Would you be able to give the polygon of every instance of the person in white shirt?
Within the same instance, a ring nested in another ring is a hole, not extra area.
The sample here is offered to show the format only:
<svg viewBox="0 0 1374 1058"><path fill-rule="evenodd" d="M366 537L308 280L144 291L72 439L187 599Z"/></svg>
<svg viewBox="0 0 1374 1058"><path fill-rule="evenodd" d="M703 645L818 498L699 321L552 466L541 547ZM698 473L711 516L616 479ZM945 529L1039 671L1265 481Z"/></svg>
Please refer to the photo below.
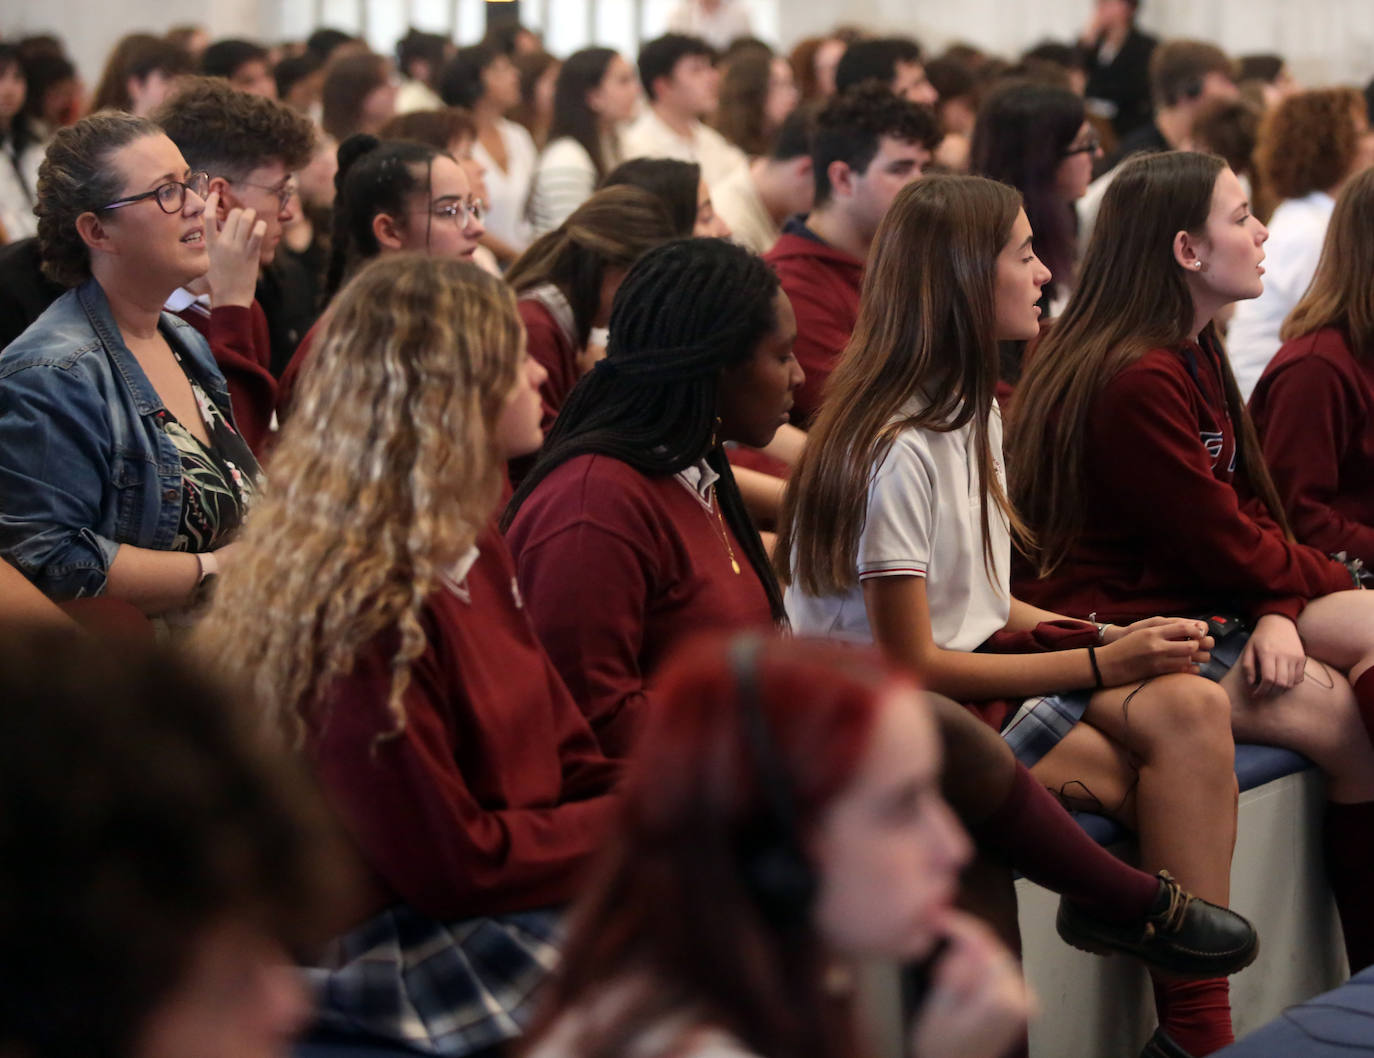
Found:
<svg viewBox="0 0 1374 1058"><path fill-rule="evenodd" d="M31 237L37 233L37 221L33 211L36 193L38 169L44 155L44 144L35 133L32 123L21 113L26 99L27 82L17 48L13 45L0 43L0 243Z"/></svg>
<svg viewBox="0 0 1374 1058"><path fill-rule="evenodd" d="M731 230L734 240L756 253L763 254L770 250L781 234L783 223L791 216L809 214L814 201L814 182L810 146L810 113L796 109L783 123L770 154L753 160L747 168L739 169L716 188L711 196L715 211Z"/></svg>
<svg viewBox="0 0 1374 1058"><path fill-rule="evenodd" d="M397 67L404 79L397 92L396 113L400 115L441 108L443 104L434 87L444 62L454 50L452 43L441 34L423 32L412 27L396 44Z"/></svg>
<svg viewBox="0 0 1374 1058"><path fill-rule="evenodd" d="M484 43L460 49L440 73L439 91L445 105L463 107L470 112L478 131L472 157L483 167L487 194L484 242L504 265L513 261L531 240L525 213L538 152L528 131L504 115L521 102L519 74L512 60Z"/></svg>
<svg viewBox="0 0 1374 1058"><path fill-rule="evenodd" d="M669 13L668 31L700 37L718 51L722 51L737 38L754 36L750 13L743 0L683 0Z"/></svg>
<svg viewBox="0 0 1374 1058"><path fill-rule="evenodd" d="M1223 689L1196 674L1213 644L1198 619L1150 619L1126 628L1075 621L1014 598L1009 571L1012 534L1022 537L1022 523L1006 497L1001 415L994 396L998 341L1029 340L1038 334L1040 290L1051 277L1032 250L1032 231L1016 190L980 176L927 176L899 191L873 240L853 339L827 385L826 396L789 483L776 547L793 631L877 644L890 661L921 673L926 688L960 702L1012 701L989 715L1018 759L1041 784L1125 822L1139 830L1143 870L1167 868L1192 892L1222 907L1227 903L1236 809L1229 708ZM1208 1025L1219 1039L1231 1036L1224 974L1254 958L1253 938L1245 939L1246 956L1201 983L1158 982L1161 1031L1167 1036L1189 1031L1185 998L1208 999Z"/></svg>
<svg viewBox="0 0 1374 1058"><path fill-rule="evenodd" d="M553 115L548 144L540 156L533 176L528 215L535 238L557 227L590 196L607 172L621 159L618 125L632 117L639 99L639 86L633 66L611 48L592 47L576 52L562 64L554 90Z"/></svg>
<svg viewBox="0 0 1374 1058"><path fill-rule="evenodd" d="M639 55L639 74L649 101L640 116L626 132L622 142L625 158L663 157L698 163L708 186L713 187L748 162L744 153L702 122L717 109L720 80L711 48L700 38L670 33L645 44Z"/></svg>
<svg viewBox="0 0 1374 1058"><path fill-rule="evenodd" d="M1363 96L1353 88L1328 88L1297 93L1281 103L1263 123L1255 153L1263 185L1282 199L1269 221L1263 293L1258 298L1238 303L1227 336L1227 349L1242 397L1248 400L1260 376L1281 345L1280 330L1288 314L1296 306L1314 276L1337 194L1350 178L1374 162L1374 135L1370 131Z"/></svg>

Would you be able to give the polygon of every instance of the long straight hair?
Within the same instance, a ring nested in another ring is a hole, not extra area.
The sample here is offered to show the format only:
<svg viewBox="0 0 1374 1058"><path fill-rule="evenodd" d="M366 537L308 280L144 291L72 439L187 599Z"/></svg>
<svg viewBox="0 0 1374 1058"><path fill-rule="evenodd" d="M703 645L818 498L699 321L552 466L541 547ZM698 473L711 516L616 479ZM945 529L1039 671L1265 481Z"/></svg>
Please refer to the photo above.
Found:
<svg viewBox="0 0 1374 1058"><path fill-rule="evenodd" d="M609 269L628 270L643 253L676 237L675 227L664 204L651 193L635 187L619 186L596 191L557 228L538 238L511 266L504 279L519 294L546 283L553 283L567 299L574 317L575 341L579 348L585 346L600 307L605 276Z"/></svg>
<svg viewBox="0 0 1374 1058"><path fill-rule="evenodd" d="M857 323L827 388L805 450L786 490L775 556L780 580L815 596L843 593L857 583L857 552L865 524L869 483L898 434L909 427L950 433L970 424L983 502L981 516L985 565L994 568L988 509L994 507L1019 535L1020 523L995 472L988 427L999 369L995 326L997 260L1019 213L1020 197L1011 187L981 177L931 176L907 186L897 196L877 230L865 275ZM922 402L912 414L899 414L914 397Z"/></svg>
<svg viewBox="0 0 1374 1058"><path fill-rule="evenodd" d="M609 166L620 159L607 156L613 142L603 136L598 115L591 110L587 100L588 94L600 86L618 53L613 49L602 47L589 47L573 53L561 66L555 83L552 118L548 134L548 143L566 137L575 140L589 155L594 166L598 184L605 175Z"/></svg>
<svg viewBox="0 0 1374 1058"><path fill-rule="evenodd" d="M761 539L743 503L723 448L715 441L722 370L749 361L764 338L778 326L775 299L780 285L774 272L762 259L723 239L698 238L673 241L648 252L632 268L614 298L606 359L577 383L553 424L537 462L518 487L503 517L503 528L510 525L523 503L550 473L567 461L584 454L604 454L652 477L673 475L704 458L720 477L715 489L721 511L763 585L775 621L785 621L782 596Z"/></svg>
<svg viewBox="0 0 1374 1058"><path fill-rule="evenodd" d="M1351 180L1341 193L1329 223L1319 263L1310 287L1286 319L1280 332L1281 339L1286 341L1306 335L1324 327L1339 327L1345 330L1353 353L1360 360L1374 360L1374 170L1366 169Z"/></svg>
<svg viewBox="0 0 1374 1058"><path fill-rule="evenodd" d="M1007 447L1011 496L1035 537L1025 548L1043 577L1063 562L1082 528L1090 499L1086 477L1087 421L1097 397L1117 374L1153 348L1178 348L1190 339L1196 311L1192 294L1171 249L1177 231L1203 236L1211 208L1215 185L1227 163L1215 155L1176 151L1138 157L1122 165L1104 198L1092 238L1084 256L1078 285L1064 312L1028 363L1016 393ZM1237 430L1237 469L1287 533L1284 510L1266 468L1256 434L1213 323L1206 324L1198 339L1218 352L1228 413Z"/></svg>

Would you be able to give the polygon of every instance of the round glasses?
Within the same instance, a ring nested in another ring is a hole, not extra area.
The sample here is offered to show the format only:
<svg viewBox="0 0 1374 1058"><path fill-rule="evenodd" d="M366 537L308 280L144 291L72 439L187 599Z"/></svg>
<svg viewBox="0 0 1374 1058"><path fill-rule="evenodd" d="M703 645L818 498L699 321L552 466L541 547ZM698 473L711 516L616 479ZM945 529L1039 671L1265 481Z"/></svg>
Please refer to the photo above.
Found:
<svg viewBox="0 0 1374 1058"><path fill-rule="evenodd" d="M453 220L460 227L466 227L469 219L474 222L481 224L486 209L484 201L478 199L474 199L468 202L456 201L447 201L432 208L429 212L436 217Z"/></svg>
<svg viewBox="0 0 1374 1058"><path fill-rule="evenodd" d="M1092 136L1080 142L1071 145L1062 152L1065 157L1070 157L1079 154L1096 154L1101 146L1100 140L1096 137Z"/></svg>
<svg viewBox="0 0 1374 1058"><path fill-rule="evenodd" d="M184 207L186 192L191 192L203 199L207 196L210 178L207 172L200 171L190 174L185 181L172 181L162 184L150 191L116 200L98 208L97 212L119 208L150 198L154 198L162 211L168 214L178 214Z"/></svg>

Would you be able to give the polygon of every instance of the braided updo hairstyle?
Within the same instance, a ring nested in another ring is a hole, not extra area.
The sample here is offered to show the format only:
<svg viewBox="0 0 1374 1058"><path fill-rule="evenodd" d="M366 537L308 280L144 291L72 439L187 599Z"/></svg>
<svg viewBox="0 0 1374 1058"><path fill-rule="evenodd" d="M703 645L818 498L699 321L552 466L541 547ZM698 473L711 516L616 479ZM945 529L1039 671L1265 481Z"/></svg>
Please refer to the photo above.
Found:
<svg viewBox="0 0 1374 1058"><path fill-rule="evenodd" d="M750 360L759 344L777 325L775 302L780 283L765 261L739 246L721 239L698 238L673 241L648 252L632 267L613 302L606 359L578 382L555 420L539 458L514 495L502 521L506 528L537 485L561 464L583 454L604 454L651 476L673 475L703 458L721 477L715 488L722 512L766 590L775 621L785 620L781 592L758 533L745 508L723 449L715 441L721 371Z"/></svg>
<svg viewBox="0 0 1374 1058"><path fill-rule="evenodd" d="M430 172L435 157L442 152L428 145L409 141L384 141L367 134L356 134L344 140L337 149L338 168L335 178L336 197L334 205L332 250L326 280L326 297L331 298L361 263L377 255L381 249L372 227L373 218L380 213L401 217L406 211L409 197L416 193L428 195Z"/></svg>

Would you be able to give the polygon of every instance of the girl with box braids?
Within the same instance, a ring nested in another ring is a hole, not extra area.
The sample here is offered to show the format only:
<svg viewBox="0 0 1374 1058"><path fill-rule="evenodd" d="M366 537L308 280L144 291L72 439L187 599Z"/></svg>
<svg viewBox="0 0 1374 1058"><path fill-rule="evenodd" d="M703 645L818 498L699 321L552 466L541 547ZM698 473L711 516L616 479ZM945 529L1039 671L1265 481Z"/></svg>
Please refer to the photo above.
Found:
<svg viewBox="0 0 1374 1058"><path fill-rule="evenodd" d="M632 268L613 301L607 357L574 388L547 437L542 454L513 497L502 524L507 528L533 490L557 467L578 455L607 455L651 476L672 476L704 458L720 477L716 489L721 511L766 590L775 621L785 620L782 597L762 542L747 513L720 442L733 438L719 436L722 370L749 362L760 342L777 327L778 280L767 264L741 247L716 238L672 241L647 253Z"/></svg>

